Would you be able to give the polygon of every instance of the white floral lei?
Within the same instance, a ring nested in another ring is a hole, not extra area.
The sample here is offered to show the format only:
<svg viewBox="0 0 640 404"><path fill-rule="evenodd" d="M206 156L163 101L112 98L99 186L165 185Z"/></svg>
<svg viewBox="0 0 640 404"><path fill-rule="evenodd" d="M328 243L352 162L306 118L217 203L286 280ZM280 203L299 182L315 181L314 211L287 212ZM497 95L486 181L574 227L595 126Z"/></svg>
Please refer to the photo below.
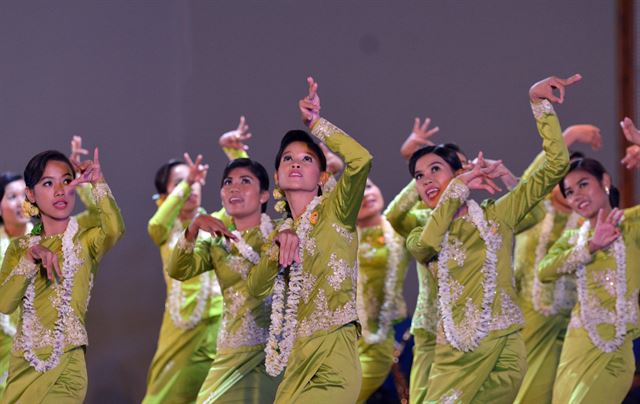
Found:
<svg viewBox="0 0 640 404"><path fill-rule="evenodd" d="M254 265L257 265L260 259L260 254L255 251L244 239L241 232L235 229L232 233L236 236L237 240L233 240L231 241L236 247L240 253L243 257ZM263 213L261 217L260 229L263 239L267 239L273 230L273 223L271 219L268 215Z"/></svg>
<svg viewBox="0 0 640 404"><path fill-rule="evenodd" d="M537 267L547 253L547 246L553 228L556 212L549 201L544 201L546 214L541 224L539 236L535 251L535 260L533 268L532 303L535 310L545 316L555 315L564 307L566 288L566 283L570 280L566 275L557 280L553 293L553 302L550 306L543 303L543 285L539 278L537 271ZM573 211L567 220L563 231L570 229L575 228L578 217Z"/></svg>
<svg viewBox="0 0 640 404"><path fill-rule="evenodd" d="M62 274L62 283L53 286L57 295L57 299L60 303L55 307L58 313L54 326L53 341L53 350L47 360L41 360L34 351L34 343L33 339L34 327L37 322L37 315L34 307L35 295L35 283L36 277L32 278L26 290L23 306L23 312L22 333L24 337L24 358L39 372L44 372L54 368L59 364L59 359L64 350L65 338L65 325L73 314L73 310L71 306L74 278L81 261L77 254L73 239L78 229L77 220L72 216L62 237L62 248L63 262L61 270ZM36 236L30 239L30 246L37 245L42 237Z"/></svg>
<svg viewBox="0 0 640 404"><path fill-rule="evenodd" d="M403 245L390 223L383 215L382 217L382 226L384 241L388 251L387 269L384 284L384 300L380 310L378 321L378 332L372 333L368 328L368 319L364 297L364 285L359 284L357 290L360 302L357 306L362 328L362 334L366 343L371 344L378 344L386 339L393 320L392 315L394 312L396 300L397 273L401 258Z"/></svg>
<svg viewBox="0 0 640 404"><path fill-rule="evenodd" d="M269 337L265 349L266 356L265 363L267 373L274 377L280 374L288 362L295 340L297 325L297 315L303 281L303 257L305 250L309 249L310 244L308 238L311 228L310 217L313 211L324 198L317 195L308 205L299 222L296 232L299 239L299 255L301 262L292 264L289 268L288 294L286 292L286 308L285 304L285 268L280 268L275 280L272 296L271 324L269 330ZM280 230L291 228L291 222L287 221L281 226Z"/></svg>
<svg viewBox="0 0 640 404"><path fill-rule="evenodd" d="M597 317L591 310L588 298L587 273L585 264L579 264L576 269L578 296L580 303L580 316L584 327L594 345L604 352L612 352L618 349L624 342L627 330L625 312L627 310L626 299L627 286L626 275L626 248L622 235L614 241L609 249L612 253L616 262L615 281L616 298L615 309L615 334L614 338L608 341L604 341L600 336L597 330L597 326L592 319ZM575 248L586 248L590 225L590 221L586 221L579 230L577 243Z"/></svg>
<svg viewBox="0 0 640 404"><path fill-rule="evenodd" d="M6 335L11 337L15 336L16 332L16 328L12 323L9 315L1 314L0 315L0 330Z"/></svg>
<svg viewBox="0 0 640 404"><path fill-rule="evenodd" d="M502 241L501 237L497 231L497 224L486 221L481 207L474 200L467 200L468 215L472 224L476 227L486 245L484 265L481 270L484 277L483 282L483 296L480 317L475 330L465 330L461 332L455 324L453 317L453 300L448 263L450 259L451 248L449 241L449 231L445 234L442 244L442 248L438 258L438 269L439 304L442 317L444 331L447 339L452 346L462 351L468 352L476 348L480 342L489 332L489 328L492 318L492 306L496 290L497 270L497 252L501 245Z"/></svg>

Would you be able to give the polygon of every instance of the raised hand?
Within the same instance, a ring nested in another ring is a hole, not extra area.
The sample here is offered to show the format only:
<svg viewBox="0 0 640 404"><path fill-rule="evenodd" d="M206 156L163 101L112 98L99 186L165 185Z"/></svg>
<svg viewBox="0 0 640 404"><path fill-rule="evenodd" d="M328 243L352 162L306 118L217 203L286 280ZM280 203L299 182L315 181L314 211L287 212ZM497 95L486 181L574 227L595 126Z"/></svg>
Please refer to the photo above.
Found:
<svg viewBox="0 0 640 404"><path fill-rule="evenodd" d="M249 149L249 146L244 143L252 137L252 135L249 131L249 127L246 123L245 117L241 115L240 120L238 127L234 130L224 133L219 139L219 145L224 148L247 150Z"/></svg>
<svg viewBox="0 0 640 404"><path fill-rule="evenodd" d="M319 143L319 145L326 157L327 171L332 174L336 174L340 172L344 167L344 162L323 143Z"/></svg>
<svg viewBox="0 0 640 404"><path fill-rule="evenodd" d="M400 153L407 161L415 151L421 147L435 144L429 139L439 131L439 127L429 128L431 122L431 118L426 118L422 124L420 122L420 118L416 117L414 121L413 131L401 146Z"/></svg>
<svg viewBox="0 0 640 404"><path fill-rule="evenodd" d="M299 239L296 233L291 229L281 231L274 239L274 241L279 247L279 265L282 267L289 267L293 262L300 263L299 250Z"/></svg>
<svg viewBox="0 0 640 404"><path fill-rule="evenodd" d="M621 233L618 225L623 217L624 211L614 207L606 218L602 209L598 212L596 224L593 235L588 243L589 252L592 254L598 250L606 248L618 238Z"/></svg>
<svg viewBox="0 0 640 404"><path fill-rule="evenodd" d="M581 74L575 74L566 79L562 79L552 76L536 83L530 88L529 93L530 100L535 103L546 99L550 102L563 104L565 92L565 87L569 86L582 79ZM554 90L558 90L559 96L555 95Z"/></svg>
<svg viewBox="0 0 640 404"><path fill-rule="evenodd" d="M71 142L71 154L69 159L72 164L77 171L80 171L80 166L82 162L80 157L88 155L88 150L82 148L82 137L77 135L73 135Z"/></svg>
<svg viewBox="0 0 640 404"><path fill-rule="evenodd" d="M189 169L189 173L186 180L189 185L192 185L197 182L204 186L207 174L209 167L207 164L202 165L203 156L199 154L196 158L195 162L193 161L188 153L184 153L184 158L187 165Z"/></svg>
<svg viewBox="0 0 640 404"><path fill-rule="evenodd" d="M640 130L637 129L633 121L629 117L625 117L623 121L620 122L621 127L626 138L630 142L636 145L640 145Z"/></svg>
<svg viewBox="0 0 640 404"><path fill-rule="evenodd" d="M568 127L563 133L564 142L568 147L577 142L591 146L592 150L599 150L602 146L602 136L599 128L593 125L585 124L581 124L579 125L573 125Z"/></svg>
<svg viewBox="0 0 640 404"><path fill-rule="evenodd" d="M477 158L482 163L478 164L469 163L467 170L458 175L457 178L462 181L471 189L482 189L492 194L496 192L500 192L501 190L492 179L498 178L500 173L498 168L502 161L498 160L492 163L483 163L483 157L481 152Z"/></svg>
<svg viewBox="0 0 640 404"><path fill-rule="evenodd" d="M481 151L478 156L473 160L472 164L479 164L483 168L487 168L491 166L495 166L492 170L491 175L496 176L492 178L499 178L506 188L510 190L514 188L517 184L519 180L501 161L489 159L484 158L483 154Z"/></svg>
<svg viewBox="0 0 640 404"><path fill-rule="evenodd" d="M68 186L74 187L84 183L90 183L94 185L105 180L104 179L99 159L99 149L96 147L94 150L93 160L89 160L83 161L77 168L80 170L77 173L77 178L72 181Z"/></svg>
<svg viewBox="0 0 640 404"><path fill-rule="evenodd" d="M189 241L193 241L197 237L199 230L202 230L218 237L224 237L228 239L237 240L237 239L222 221L216 218L206 214L199 214L188 227L184 237Z"/></svg>
<svg viewBox="0 0 640 404"><path fill-rule="evenodd" d="M311 128L320 117L320 100L317 93L318 85L311 76L307 78L308 88L308 93L306 97L299 101L299 108L301 112L302 121L307 127Z"/></svg>
<svg viewBox="0 0 640 404"><path fill-rule="evenodd" d="M620 162L628 169L634 169L640 167L640 145L633 145L627 147L625 157Z"/></svg>
<svg viewBox="0 0 640 404"><path fill-rule="evenodd" d="M26 255L29 260L35 263L40 263L46 270L48 279L53 282L56 277L61 278L62 274L57 255L45 247L38 245L34 245L28 249Z"/></svg>

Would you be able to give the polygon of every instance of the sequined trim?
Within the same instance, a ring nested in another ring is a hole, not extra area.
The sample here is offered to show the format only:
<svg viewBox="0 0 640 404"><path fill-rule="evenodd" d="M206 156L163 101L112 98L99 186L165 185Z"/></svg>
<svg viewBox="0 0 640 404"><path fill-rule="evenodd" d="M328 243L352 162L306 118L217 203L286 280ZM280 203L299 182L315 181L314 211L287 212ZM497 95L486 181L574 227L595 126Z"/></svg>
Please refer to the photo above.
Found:
<svg viewBox="0 0 640 404"><path fill-rule="evenodd" d="M102 182L92 186L92 193L95 200L98 204L103 198L107 197L111 199L114 199L112 193L112 192L107 184L107 183Z"/></svg>
<svg viewBox="0 0 640 404"><path fill-rule="evenodd" d="M347 278L351 279L353 285L355 285L357 278L357 273L358 269L357 265L349 266L346 261L342 259L338 259L336 254L332 253L329 260L329 266L333 272L327 279L328 282L334 290L338 291L342 289L342 284Z"/></svg>
<svg viewBox="0 0 640 404"><path fill-rule="evenodd" d="M556 115L554 109L552 105L548 100L545 99L540 102L531 102L531 106L534 117L538 120L544 117L545 113L546 114Z"/></svg>
<svg viewBox="0 0 640 404"><path fill-rule="evenodd" d="M7 284L9 280L15 276L23 276L28 279L32 279L38 272L38 268L36 264L32 262L24 255L13 270L5 280L2 285Z"/></svg>
<svg viewBox="0 0 640 404"><path fill-rule="evenodd" d="M456 389L452 389L446 394L440 398L439 403L442 404L455 404L459 402L461 402L461 398L463 394L462 390Z"/></svg>
<svg viewBox="0 0 640 404"><path fill-rule="evenodd" d="M184 233L182 233L180 237L179 237L175 247L184 253L189 254L193 253L195 246L195 238L193 241L189 241L184 237Z"/></svg>
<svg viewBox="0 0 640 404"><path fill-rule="evenodd" d="M332 226L337 233L342 237L349 243L352 243L353 241L354 236L355 232L350 231L342 226L336 223L333 223Z"/></svg>
<svg viewBox="0 0 640 404"><path fill-rule="evenodd" d="M251 268L250 263L244 258L240 256L229 254L225 258L227 266L233 271L239 274L243 280L246 280L249 272Z"/></svg>
<svg viewBox="0 0 640 404"><path fill-rule="evenodd" d="M491 331L503 330L515 325L524 325L524 317L520 308L502 288L500 292L501 313L492 317L490 328Z"/></svg>
<svg viewBox="0 0 640 404"><path fill-rule="evenodd" d="M221 328L217 338L217 348L219 351L224 350L231 350L243 347L247 347L265 344L268 338L269 332L268 328L264 328L257 325L254 317L249 310L243 316L239 328L234 332L228 331L228 325L229 317L234 317L229 314L229 316L224 316Z"/></svg>
<svg viewBox="0 0 640 404"><path fill-rule="evenodd" d="M454 178L448 185L437 204L436 209L447 201L453 199L460 200L458 201L462 202L466 201L469 197L470 191L467 185L461 181Z"/></svg>
<svg viewBox="0 0 640 404"><path fill-rule="evenodd" d="M329 309L327 300L324 292L321 288L314 300L315 308L309 317L299 322L297 333L298 338L307 337L318 331L325 330L329 330L330 328L350 323L358 319L355 299L350 300L343 305L334 310Z"/></svg>
<svg viewBox="0 0 640 404"><path fill-rule="evenodd" d="M336 133L343 133L341 130L330 122L323 118L320 118L315 124L312 129L311 133L324 143L327 138Z"/></svg>

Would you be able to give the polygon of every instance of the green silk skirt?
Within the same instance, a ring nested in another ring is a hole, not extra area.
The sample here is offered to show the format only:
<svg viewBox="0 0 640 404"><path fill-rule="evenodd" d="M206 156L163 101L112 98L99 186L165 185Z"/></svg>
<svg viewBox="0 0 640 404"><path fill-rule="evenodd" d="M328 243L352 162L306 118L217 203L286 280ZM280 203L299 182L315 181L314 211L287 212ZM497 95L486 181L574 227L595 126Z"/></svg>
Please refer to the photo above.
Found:
<svg viewBox="0 0 640 404"><path fill-rule="evenodd" d="M565 339L553 391L553 403L619 403L623 401L632 384L635 368L635 362L632 345L632 338L628 335L619 350L609 353L605 353L592 344L586 331L581 328L573 328L568 331Z"/></svg>
<svg viewBox="0 0 640 404"><path fill-rule="evenodd" d="M290 355L283 379L278 388L274 404L283 404L301 403L308 404L314 403L351 404L355 403L359 395L361 383L361 371L357 348L358 332L356 324L347 324L332 332L299 342L295 344Z"/></svg>
<svg viewBox="0 0 640 404"><path fill-rule="evenodd" d="M61 355L58 366L46 372L38 372L21 356L11 355L10 362L9 376L6 389L0 403L48 404L78 404L83 403L86 393L88 383L85 359L85 353L83 347L77 347Z"/></svg>
<svg viewBox="0 0 640 404"><path fill-rule="evenodd" d="M409 392L410 404L417 404L422 403L426 399L427 385L434 358L436 346L436 340L434 335L422 329L416 329L413 331L414 337L413 358L410 375Z"/></svg>
<svg viewBox="0 0 640 404"><path fill-rule="evenodd" d="M392 329L386 340L376 344L368 344L361 338L358 342L359 358L362 371L362 382L358 402L363 402L369 397L383 384L389 373L395 356L393 356L395 337Z"/></svg>

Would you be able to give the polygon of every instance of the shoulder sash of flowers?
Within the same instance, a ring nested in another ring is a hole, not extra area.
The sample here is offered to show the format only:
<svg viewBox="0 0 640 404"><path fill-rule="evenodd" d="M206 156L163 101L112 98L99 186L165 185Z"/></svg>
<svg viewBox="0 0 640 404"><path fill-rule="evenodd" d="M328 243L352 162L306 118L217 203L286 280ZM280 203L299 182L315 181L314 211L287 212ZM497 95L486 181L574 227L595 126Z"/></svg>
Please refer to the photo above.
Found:
<svg viewBox="0 0 640 404"><path fill-rule="evenodd" d="M249 261L254 265L257 265L260 259L260 254L255 251L246 241L243 237L241 231L235 230L232 232L238 239L230 242L235 245L242 257ZM260 229L263 240L267 240L273 229L273 223L270 217L263 213L261 217Z"/></svg>
<svg viewBox="0 0 640 404"><path fill-rule="evenodd" d="M288 292L285 297L285 268L280 268L275 280L272 296L271 324L269 330L269 336L265 349L266 356L265 360L266 370L268 374L274 377L280 374L286 366L294 344L298 322L297 317L299 304L304 278L302 274L305 250L311 253L313 244L308 240L311 229L310 217L318 205L324 200L323 196L316 196L309 204L300 218L297 226L296 233L299 239L299 249L300 263L295 263L289 267L289 273ZM294 224L290 221L286 221L279 227L280 231L290 228Z"/></svg>
<svg viewBox="0 0 640 404"><path fill-rule="evenodd" d="M65 325L69 323L69 319L74 314L71 305L75 274L82 262L78 255L78 251L73 239L78 229L78 224L75 217L72 217L69 222L65 231L62 236L62 253L63 257L62 272L62 283L54 286L59 304L56 308L58 316L54 324L53 339L54 343L52 352L47 360L40 359L35 352L33 339L34 335L34 328L38 321L34 305L36 296L35 289L35 276L28 284L23 305L23 312L22 333L24 337L24 358L39 372L44 372L55 368L59 363L60 357L64 350L66 329ZM36 245L41 238L37 236L30 239L30 245Z"/></svg>
<svg viewBox="0 0 640 404"><path fill-rule="evenodd" d="M363 285L358 285L357 292L361 297L358 306L359 316L361 320L362 332L363 337L368 344L374 344L382 342L386 339L393 320L392 316L396 310L397 292L397 276L399 265L402 259L403 241L396 233L386 217L382 216L382 228L384 241L388 251L387 267L384 284L384 300L379 313L378 322L378 328L377 332L373 333L368 329L368 318L363 297L364 291Z"/></svg>
<svg viewBox="0 0 640 404"><path fill-rule="evenodd" d="M587 332L592 343L603 352L612 352L618 349L624 342L627 330L625 311L627 310L626 297L627 288L626 271L626 247L624 242L622 234L612 244L608 249L613 255L616 263L615 278L615 289L616 293L615 312L615 334L613 339L604 342L598 331L595 320L598 316L592 312L592 308L589 303L586 265L583 263L578 264L576 271L576 281L578 292L578 298L580 302L580 315L583 326ZM590 226L589 220L582 225L579 233L576 248L585 248L588 241L588 233Z"/></svg>
<svg viewBox="0 0 640 404"><path fill-rule="evenodd" d="M473 200L468 200L467 203L469 220L477 229L486 246L484 263L481 271L483 275L483 293L480 316L475 330L459 330L453 319L453 296L451 288L451 276L449 272L448 264L450 259L451 249L449 241L449 231L445 234L442 244L442 248L438 258L438 270L439 304L442 315L443 325L446 337L450 344L457 349L467 352L476 348L484 337L488 335L492 318L492 306L496 290L497 268L497 252L501 245L502 239L497 229L497 223L485 221L483 209Z"/></svg>

